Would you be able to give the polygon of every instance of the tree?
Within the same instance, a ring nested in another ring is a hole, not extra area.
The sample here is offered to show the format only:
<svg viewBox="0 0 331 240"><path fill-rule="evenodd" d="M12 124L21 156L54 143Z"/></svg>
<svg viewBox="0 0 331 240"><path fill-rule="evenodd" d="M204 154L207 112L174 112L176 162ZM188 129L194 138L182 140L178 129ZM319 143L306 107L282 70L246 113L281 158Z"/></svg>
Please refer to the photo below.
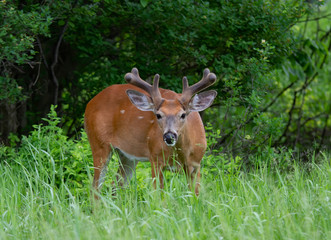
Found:
<svg viewBox="0 0 331 240"><path fill-rule="evenodd" d="M2 75L2 85L17 87L2 88L1 111L2 140L6 141L9 132L25 133L47 113L51 104L57 104L63 126L69 135L75 134L77 128L81 127L81 121L87 101L103 88L110 84L123 82L123 76L134 66L138 67L143 77L148 79L157 72L161 75L160 85L180 92L181 86L180 77L187 75L191 83L200 77L204 68L208 67L219 76L219 82L215 87L219 93L218 101L213 111L217 113L217 117L231 129L245 124L242 114L246 112L246 119L254 115L260 106L260 99L271 86L269 78L262 77L269 71L282 63L296 48L291 27L306 13L307 3L299 1L259 1L243 0L227 1L223 0L210 2L189 0L179 1L129 1L121 2L113 0L94 1L88 2L80 0L53 1L45 0L41 6L38 1L30 1L1 2L1 7L8 16L10 12L24 16L36 15L35 20L28 24L20 19L9 18L12 25L19 23L23 26L30 43L24 48L16 49L17 54L26 57L18 61L4 57L10 52L15 51L15 46L10 47L0 56L10 74ZM14 36L15 42L19 42L19 33L23 27L7 30ZM16 128L8 128L9 123L19 123ZM6 107L9 103L15 106L10 111ZM223 121L231 115L231 122ZM222 138L220 143L230 139ZM7 25L3 21L2 29ZM230 130L229 135L234 136Z"/></svg>
<svg viewBox="0 0 331 240"><path fill-rule="evenodd" d="M330 100L331 93L329 77L330 73L330 67L331 33L329 28L331 3L324 4L320 1L311 1L312 3L307 5L306 13L296 24L290 27L294 33L293 46L289 56L272 71L264 76L270 83L261 85L267 89L262 99L260 94L256 95L252 94L247 101L249 108L242 108L242 120L231 126L239 112L222 123L227 123L225 133L218 141L216 148L221 147L226 143L237 147L229 149L239 149L247 154L257 150L264 151L265 146L276 149L284 146L294 150L301 157L312 151L319 154L321 150L330 145Z"/></svg>
<svg viewBox="0 0 331 240"><path fill-rule="evenodd" d="M24 79L23 76L28 74L29 69L40 69L40 65L37 54L34 48L35 41L37 36L49 36L49 29L52 19L49 15L49 9L46 7L40 8L38 12L33 8L28 12L21 11L12 2L0 1L0 8L1 15L0 42L0 120L1 138L6 139L11 132L16 133L20 127L26 126L26 117L24 116L26 111L26 103L29 99L30 92L38 78L30 74L29 78Z"/></svg>

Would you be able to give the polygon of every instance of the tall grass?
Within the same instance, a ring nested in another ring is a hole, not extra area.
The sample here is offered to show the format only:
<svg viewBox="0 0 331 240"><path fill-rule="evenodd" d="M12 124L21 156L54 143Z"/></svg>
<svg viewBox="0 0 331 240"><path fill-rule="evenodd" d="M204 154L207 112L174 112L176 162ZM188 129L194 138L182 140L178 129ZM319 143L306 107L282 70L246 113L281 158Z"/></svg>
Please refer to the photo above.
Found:
<svg viewBox="0 0 331 240"><path fill-rule="evenodd" d="M152 189L150 175L150 163L138 164L137 172L128 188L118 190L117 196L113 198L110 184L116 173L116 155L112 160L109 167L109 172L98 202L91 201L90 193L92 165L91 153L85 132L79 141L69 140L58 126L59 120L53 108L45 126L37 125L30 135L23 138L18 149L0 146L0 239L331 239L331 156L325 155L317 160L313 158L310 165L293 165L290 152L285 150L278 153L271 149L249 159L259 165L255 170L240 170L240 158L231 159L224 165L225 158L216 151L211 155L205 157L202 171L201 194L198 198L188 190L185 176L173 173L166 173L165 190Z"/></svg>
<svg viewBox="0 0 331 240"><path fill-rule="evenodd" d="M145 179L145 170L139 171L127 189L119 190L116 197L111 197L110 189L105 187L99 202L92 203L89 196L73 190L69 183L64 178L60 184L56 180L59 169L52 169L36 154L33 159L18 159L8 165L3 158L0 165L0 239L331 239L331 169L330 156L324 156L320 164L311 164L308 170L296 165L291 172L283 172L276 169L272 171L267 167L247 172L239 172L225 173L220 169L217 174L203 174L202 181L201 195L197 197L187 190L185 178L181 175L168 174L164 190L151 188L150 179ZM86 192L90 192L88 184ZM85 169L90 169L87 163Z"/></svg>

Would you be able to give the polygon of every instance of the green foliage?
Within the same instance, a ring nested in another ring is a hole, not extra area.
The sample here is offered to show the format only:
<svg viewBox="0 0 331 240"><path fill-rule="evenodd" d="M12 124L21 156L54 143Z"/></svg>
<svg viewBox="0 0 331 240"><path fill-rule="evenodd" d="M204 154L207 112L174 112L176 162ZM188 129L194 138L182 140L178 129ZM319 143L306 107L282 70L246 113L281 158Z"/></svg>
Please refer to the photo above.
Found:
<svg viewBox="0 0 331 240"><path fill-rule="evenodd" d="M331 113L330 103L331 99L330 77L330 53L331 47L329 17L331 6L331 2L329 1L315 11L310 14L294 27L297 37L297 47L286 61L282 65L282 71L275 74L275 80L273 84L274 89L280 93L275 99L276 104L271 105L269 112L269 117L277 117L280 112L284 113L283 119L284 123L280 133L275 140L274 145L286 145L301 152L312 147L318 151L330 144L330 140L329 135L331 124L329 120ZM267 96L270 100L275 94Z"/></svg>
<svg viewBox="0 0 331 240"><path fill-rule="evenodd" d="M205 128L206 130L207 145L208 147L207 152L204 157L202 163L202 175L217 175L220 171L226 173L230 175L236 175L240 173L242 163L242 159L238 156L234 157L226 153L221 149L215 148L218 139L221 138L220 133L220 128L215 131L214 126L212 126L209 122Z"/></svg>
<svg viewBox="0 0 331 240"><path fill-rule="evenodd" d="M1 130L5 129L8 123L17 123L18 119L5 118L6 107L10 105L9 111L23 106L27 112L12 114L26 120L34 129L22 138L15 134L9 134L8 146L0 146L0 239L43 239L104 238L192 239L330 239L330 178L330 156L321 150L330 143L330 70L330 1L260 1L242 0L198 1L186 0L164 1L139 0L125 1L108 0L82 1L47 1L4 1L0 2L0 118ZM219 93L214 107L207 110L203 115L207 123L208 150L202 162L201 194L198 198L188 191L185 176L166 173L165 190L154 190L151 185L150 164L138 164L137 172L128 188L120 190L116 198L112 198L111 185L117 170L117 156L113 157L100 201L93 207L90 202L92 159L86 133L75 129L82 126L82 117L87 101L108 85L123 82L123 75L134 66L138 67L143 78L149 80L153 74L160 73L162 86L181 92L181 76L187 75L191 84L201 78L202 71L206 66L218 75L218 82L214 87ZM35 124L48 112L55 95L59 99L58 115L53 106L43 124ZM79 132L77 141L69 138L75 131ZM312 155L307 155L307 146L316 150ZM302 155L308 163L302 166ZM57 78L51 75L52 66Z"/></svg>
<svg viewBox="0 0 331 240"><path fill-rule="evenodd" d="M16 25L22 29L32 29L26 41L26 50L20 49L19 53L28 54L27 49L33 43L37 48L20 62L31 63L30 57L35 54L33 61L41 64L36 68L27 70L34 78L23 75L24 83L16 81L18 86L31 93L26 101L31 109L29 123L34 122L47 112L51 102L50 98L59 99L60 109L64 111L63 123L67 132L74 135L75 127L80 127L80 119L88 100L108 85L123 82L123 76L134 66L138 67L142 77L149 80L156 72L161 75L161 86L181 92L181 78L186 74L191 84L199 79L204 68L208 67L218 75L219 82L215 87L219 93L219 103L223 106L247 106L247 101L254 92L256 96L263 97L270 80L262 76L276 65L282 62L282 59L292 53L294 46L292 33L289 29L297 20L306 13L307 4L300 1L256 1L219 1L213 2L185 0L167 1L129 1L121 2L113 0L95 1L88 3L81 1L45 1L41 5L38 1L31 0L20 4L6 3L1 5L9 14L13 11L23 15L23 19L36 19L26 26ZM50 66L55 66L59 89L50 70ZM39 38L40 42L36 42L36 34L51 37ZM242 117L234 115L234 123ZM10 68L11 72L16 72L15 68ZM59 45L58 56L55 50ZM13 34L19 30L12 29ZM16 38L16 42L22 38Z"/></svg>
<svg viewBox="0 0 331 240"><path fill-rule="evenodd" d="M0 24L0 73L1 71L0 80L0 101L4 100L13 103L24 99L23 94L22 87L18 86L18 82L23 80L16 79L13 73L13 68L20 69L20 66L26 64L35 65L34 61L34 57L37 53L34 46L38 35L50 36L49 33L49 29L52 19L49 8L45 6L39 8L31 7L30 12L24 12L23 10L19 10L15 4L11 1L1 1L0 4L1 19Z"/></svg>
<svg viewBox="0 0 331 240"><path fill-rule="evenodd" d="M20 85L19 87L17 83L14 79L7 77L0 76L0 87L1 91L0 96L0 101L5 101L10 104L13 104L19 101L26 99L26 95L25 97L22 93L22 88Z"/></svg>
<svg viewBox="0 0 331 240"><path fill-rule="evenodd" d="M76 136L82 126L81 119L87 102L100 91L109 85L124 82L123 77L134 66L139 68L141 77L150 81L155 73L161 74L160 86L180 92L182 87L180 79L186 74L191 84L201 78L202 71L206 66L218 75L218 81L213 87L219 94L213 108L205 112L204 121L212 123L215 132L220 131L219 139L215 137L214 149L218 149L229 156L239 156L243 161L248 159L249 154L270 147L281 148L283 144L294 150L315 145L318 151L329 142L330 87L328 83L330 50L328 15L331 2L317 1L262 1L240 0L200 1L185 0L165 1L124 1L108 0L88 2L80 1L40 1L30 0L23 2L1 1L0 6L5 16L0 29L0 45L7 48L0 48L0 56L4 70L0 78L0 124L6 126L15 122L20 126L3 127L19 135L46 115L52 103L58 104L61 123L66 136ZM8 114L13 109L17 109L17 114ZM8 132L3 137L8 138Z"/></svg>
<svg viewBox="0 0 331 240"><path fill-rule="evenodd" d="M303 9L306 14L302 15L298 7L298 16L302 17L296 25L289 26L294 34L289 36L290 42L288 46L291 46L287 57L281 62L274 58L277 54L279 47L273 44L267 39L261 40L261 47L253 47L258 55L246 60L242 69L247 69L250 74L246 85L234 83L242 78L237 77L235 81L225 81L222 91L233 88L226 100L222 101L218 110L208 111L206 119L213 123L216 129L221 129L221 136L217 141L216 148L227 146L229 154L241 155L244 160L255 162L249 155L257 152L261 154L271 148L276 150L285 147L293 150L293 155L307 161L311 152L318 152L328 146L330 142L330 94L331 90L329 82L330 70L330 30L329 20L331 6L329 1L324 4L314 1ZM236 73L231 73L230 77L236 76ZM219 119L220 123L215 123L215 119ZM265 60L261 66L261 58ZM255 69L251 66L260 66Z"/></svg>
<svg viewBox="0 0 331 240"><path fill-rule="evenodd" d="M55 189L63 188L64 183L74 195L88 195L87 186L90 185L90 172L92 165L92 156L90 151L86 133L82 130L80 139L76 141L69 139L58 125L61 121L57 114L53 105L49 114L48 118L44 118L45 124L35 125L33 131L27 136L23 136L20 145L16 148L1 146L0 157L1 160L12 166L21 166L25 168L27 172L36 173L36 178L41 180Z"/></svg>
<svg viewBox="0 0 331 240"><path fill-rule="evenodd" d="M35 37L40 34L48 35L49 31L48 27L53 19L49 15L50 13L47 7L40 8L33 11L26 12L17 9L15 5L10 2L2 1L0 4L0 11L3 12L0 31L0 59L21 65L27 62L25 61L31 60L36 53L33 49L33 45L35 41ZM37 10L42 10L39 12L35 11Z"/></svg>

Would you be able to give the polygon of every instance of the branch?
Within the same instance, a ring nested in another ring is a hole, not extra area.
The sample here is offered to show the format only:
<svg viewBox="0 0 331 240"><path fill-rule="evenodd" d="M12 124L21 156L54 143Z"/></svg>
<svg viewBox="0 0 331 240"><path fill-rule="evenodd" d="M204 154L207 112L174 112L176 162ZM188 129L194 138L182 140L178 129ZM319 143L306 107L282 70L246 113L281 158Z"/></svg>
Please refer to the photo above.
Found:
<svg viewBox="0 0 331 240"><path fill-rule="evenodd" d="M55 73L55 66L57 65L58 61L59 49L64 36L64 34L68 26L69 18L68 18L65 23L64 27L63 27L56 45L56 48L55 48L53 61L50 68L51 76L55 86L54 98L53 103L55 105L57 105L58 101L58 97L59 83Z"/></svg>
<svg viewBox="0 0 331 240"><path fill-rule="evenodd" d="M300 127L304 127L308 122L316 119L324 115L326 115L326 113L324 112L322 112L314 116L307 118L302 122L304 123L301 123Z"/></svg>
<svg viewBox="0 0 331 240"><path fill-rule="evenodd" d="M325 33L321 38L320 41L324 41L330 34L331 33L331 29Z"/></svg>
<svg viewBox="0 0 331 240"><path fill-rule="evenodd" d="M41 63L40 61L38 65L38 70L37 75L35 80L32 84L33 87L37 82L39 78L40 74L41 67ZM41 59L39 60L41 61Z"/></svg>
<svg viewBox="0 0 331 240"><path fill-rule="evenodd" d="M293 86L298 80L297 78L297 80L292 82L278 93L276 97L264 108L260 111L263 112L264 112L268 110L268 108L270 108L277 100L277 99L283 95L283 93Z"/></svg>
<svg viewBox="0 0 331 240"><path fill-rule="evenodd" d="M65 32L68 27L69 17L67 17L65 24L62 29L58 40L54 51L54 56L53 61L50 68L51 76L55 86L54 98L53 103L55 105L57 105L58 101L58 95L59 87L59 83L55 73L55 66L56 66L58 62L58 58L60 46L62 42L64 35ZM72 9L69 11L72 11L73 7L74 9L76 5L78 1L79 0L76 0L73 4Z"/></svg>
<svg viewBox="0 0 331 240"><path fill-rule="evenodd" d="M318 17L310 19L302 20L297 21L296 23L300 23L312 21L316 21L326 18L331 17L331 13Z"/></svg>
<svg viewBox="0 0 331 240"><path fill-rule="evenodd" d="M298 91L295 91L294 94L292 103L291 108L288 114L289 115L289 119L285 128L282 135L280 136L276 142L277 143L279 143L282 138L285 137L290 125L292 122L293 112L295 108L297 96Z"/></svg>
<svg viewBox="0 0 331 240"><path fill-rule="evenodd" d="M275 98L265 107L257 113L253 115L245 122L241 125L246 125L252 121L258 114L265 112L277 101L277 99L283 95L283 93L293 86L298 80L296 80L291 83L279 92ZM225 141L232 133L238 129L238 127L236 127L232 129L218 141L215 147L218 147L225 142Z"/></svg>
<svg viewBox="0 0 331 240"><path fill-rule="evenodd" d="M300 132L301 126L301 120L303 116L303 106L305 102L306 91L304 89L302 92L302 99L299 110L299 114L297 115L299 115L297 121L297 134L295 142L295 144L296 146L299 140L301 131Z"/></svg>
<svg viewBox="0 0 331 240"><path fill-rule="evenodd" d="M8 62L8 65L12 67L18 71L19 72L23 74L25 74L25 71L20 68L17 66L15 66L15 64L11 62Z"/></svg>
<svg viewBox="0 0 331 240"><path fill-rule="evenodd" d="M240 125L233 129L234 130L230 132L233 133L231 132L236 131L235 135L237 135L238 132L241 128L242 127L246 125L247 125L247 120L246 122L240 123ZM246 110L243 118L245 119L248 114L249 110L250 112L251 107L249 106ZM225 151L229 145L233 142L234 138L234 135L232 138L224 149L223 152L225 152ZM215 145L215 148L218 148L220 144L218 141Z"/></svg>
<svg viewBox="0 0 331 240"><path fill-rule="evenodd" d="M41 57L43 60L44 64L47 70L48 68L49 70L49 67L45 56L43 50L39 37L37 36L36 38L39 48L41 56Z"/></svg>
<svg viewBox="0 0 331 240"><path fill-rule="evenodd" d="M328 121L330 117L330 113L329 113L326 118L325 121L322 133L321 139L318 147L316 151L318 154L320 151L320 150L322 147L326 133L326 130L328 125Z"/></svg>

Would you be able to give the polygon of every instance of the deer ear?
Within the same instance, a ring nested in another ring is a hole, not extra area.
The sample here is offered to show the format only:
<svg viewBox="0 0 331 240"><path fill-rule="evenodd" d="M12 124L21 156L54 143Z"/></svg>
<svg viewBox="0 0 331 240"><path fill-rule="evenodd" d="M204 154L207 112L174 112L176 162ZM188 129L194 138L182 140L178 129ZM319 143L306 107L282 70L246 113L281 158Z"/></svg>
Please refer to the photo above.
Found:
<svg viewBox="0 0 331 240"><path fill-rule="evenodd" d="M209 107L213 102L217 94L218 93L214 90L209 90L195 95L190 101L189 104L189 111L195 111L197 112L202 111Z"/></svg>
<svg viewBox="0 0 331 240"><path fill-rule="evenodd" d="M126 92L129 98L133 105L135 105L139 110L144 111L154 111L154 105L151 99L151 98L140 92L133 90L127 90Z"/></svg>

